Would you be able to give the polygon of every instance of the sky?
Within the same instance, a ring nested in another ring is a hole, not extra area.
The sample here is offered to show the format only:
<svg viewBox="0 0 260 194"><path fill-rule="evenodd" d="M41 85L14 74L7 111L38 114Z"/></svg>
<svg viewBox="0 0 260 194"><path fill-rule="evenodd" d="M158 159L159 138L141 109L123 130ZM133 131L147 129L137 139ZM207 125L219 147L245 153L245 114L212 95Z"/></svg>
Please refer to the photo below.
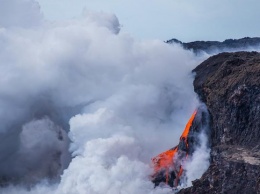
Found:
<svg viewBox="0 0 260 194"><path fill-rule="evenodd" d="M260 14L259 10L260 6L260 0L220 0L216 1L200 0L140 0L136 1L130 0L57 0L38 0L46 19L55 20L60 20L78 17L81 15L83 10L88 11L92 11L114 13L118 18L121 25L121 31L129 33L135 38L144 39L153 39L168 40L172 38L176 38L185 42L199 40L217 40L222 41L229 38L256 37L260 35L260 24L259 22Z"/></svg>

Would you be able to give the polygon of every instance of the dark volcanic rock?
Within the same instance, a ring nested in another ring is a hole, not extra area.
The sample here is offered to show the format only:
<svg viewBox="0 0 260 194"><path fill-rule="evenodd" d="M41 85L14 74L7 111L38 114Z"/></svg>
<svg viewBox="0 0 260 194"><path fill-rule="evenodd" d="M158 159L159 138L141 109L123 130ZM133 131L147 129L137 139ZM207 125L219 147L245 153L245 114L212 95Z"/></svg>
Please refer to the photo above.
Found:
<svg viewBox="0 0 260 194"><path fill-rule="evenodd" d="M254 52L238 52L236 53L222 53L212 57L200 64L194 71L196 74L194 85L195 90L201 99L207 106L211 119L211 134L210 139L212 148L211 155L211 164L209 168L200 179L193 182L193 187L182 190L178 193L239 193L247 194L260 193L260 53Z"/></svg>
<svg viewBox="0 0 260 194"><path fill-rule="evenodd" d="M260 38L258 37L253 38L245 37L246 38L236 39L228 39L222 42L216 41L197 41L185 43L180 41L176 39L172 39L165 42L171 44L176 43L177 43L182 45L184 49L192 50L196 53L203 51L207 53L213 53L220 50L244 50L248 48L257 47L259 48L260 46Z"/></svg>
<svg viewBox="0 0 260 194"><path fill-rule="evenodd" d="M224 53L211 57L200 65L193 71L197 73L194 83L195 90L199 95L202 101L205 102L212 117L213 122L212 129L212 140L213 146L223 143L233 144L237 144L249 147L253 147L260 144L260 96L260 54L256 52L239 52L237 53Z"/></svg>

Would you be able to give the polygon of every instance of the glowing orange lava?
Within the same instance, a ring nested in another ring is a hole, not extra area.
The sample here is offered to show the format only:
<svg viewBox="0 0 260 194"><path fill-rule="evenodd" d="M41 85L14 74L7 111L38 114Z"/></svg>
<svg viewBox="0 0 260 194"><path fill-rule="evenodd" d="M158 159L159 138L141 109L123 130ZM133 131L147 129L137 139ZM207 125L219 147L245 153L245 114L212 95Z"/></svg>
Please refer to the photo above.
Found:
<svg viewBox="0 0 260 194"><path fill-rule="evenodd" d="M164 152L153 158L152 157L152 162L154 169L154 173L153 177L154 177L161 172L164 172L165 174L166 185L167 183L168 185L169 173L172 169L170 168L174 168L174 158L176 154L179 150L178 146L177 146L173 148ZM197 112L197 110L194 112L186 125L186 126L180 138L180 141L184 140L187 147L188 149L188 143L187 138L191 127ZM180 168L175 176L177 176L176 177L175 181L178 182L183 172L183 169L181 165ZM186 159L188 155L188 153L187 152L186 155Z"/></svg>

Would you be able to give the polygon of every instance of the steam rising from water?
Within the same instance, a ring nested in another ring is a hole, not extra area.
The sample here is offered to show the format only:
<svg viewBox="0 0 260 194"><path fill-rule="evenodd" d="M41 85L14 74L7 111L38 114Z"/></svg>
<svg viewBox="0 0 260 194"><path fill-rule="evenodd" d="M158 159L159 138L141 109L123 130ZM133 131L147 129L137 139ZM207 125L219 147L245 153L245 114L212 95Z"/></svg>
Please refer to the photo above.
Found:
<svg viewBox="0 0 260 194"><path fill-rule="evenodd" d="M188 158L185 162L184 166L185 174L182 179L182 186L187 187L192 186L192 181L196 179L199 179L208 168L210 164L209 159L210 161L210 152L209 143L208 137L210 137L210 125L209 114L205 105L201 104L199 107L198 111L194 125L195 127L197 124L197 135L193 134L195 137L195 143L191 146L194 146L194 153L190 156Z"/></svg>
<svg viewBox="0 0 260 194"><path fill-rule="evenodd" d="M199 136L200 144L196 149L192 156L191 155L191 159L187 161L186 165L184 168L186 171L186 177L184 178L187 178L185 187L186 186L192 186L192 184L191 184L193 180L201 178L202 174L208 169L210 162L209 164L210 154L210 150L208 146L208 136L206 136L205 132L202 132Z"/></svg>
<svg viewBox="0 0 260 194"><path fill-rule="evenodd" d="M26 23L27 18L19 17L19 24L6 25L17 19L12 17L12 21L0 21L0 106L0 117L1 121L0 132L0 181L5 182L33 184L39 182L36 186L28 190L20 186L10 186L0 189L0 193L50 193L75 194L88 193L95 194L112 193L169 193L169 189L153 188L153 184L149 180L151 170L149 166L150 158L167 149L177 144L186 122L198 103L192 85L193 77L190 72L201 60L178 46L171 46L157 40L147 41L136 41L130 35L119 33L119 21L114 15L102 13L84 13L82 19L66 21L60 23L43 21L41 17L30 23ZM29 9L33 9L29 16L41 15L34 1L20 1L12 0L4 3L13 2L20 12ZM61 180L57 182L61 174Z"/></svg>

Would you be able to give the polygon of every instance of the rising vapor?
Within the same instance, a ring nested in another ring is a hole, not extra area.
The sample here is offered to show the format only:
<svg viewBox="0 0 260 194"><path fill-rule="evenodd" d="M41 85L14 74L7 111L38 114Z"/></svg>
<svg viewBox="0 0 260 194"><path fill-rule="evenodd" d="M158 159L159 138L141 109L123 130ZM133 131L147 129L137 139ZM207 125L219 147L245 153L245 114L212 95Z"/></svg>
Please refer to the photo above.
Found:
<svg viewBox="0 0 260 194"><path fill-rule="evenodd" d="M189 116L198 105L198 101L192 87L193 76L190 72L202 59L176 45L168 45L158 40L144 41L137 41L128 34L120 33L120 24L115 15L103 13L84 13L81 19L58 22L44 21L37 2L30 0L9 0L4 2L6 10L0 13L0 115L1 124L0 129L0 179L2 186L0 193L12 194L17 193L35 193L79 194L88 193L94 194L137 193L168 193L170 188L155 188L148 178L152 171L149 165L151 157L176 144ZM16 12L9 20L9 11Z"/></svg>

